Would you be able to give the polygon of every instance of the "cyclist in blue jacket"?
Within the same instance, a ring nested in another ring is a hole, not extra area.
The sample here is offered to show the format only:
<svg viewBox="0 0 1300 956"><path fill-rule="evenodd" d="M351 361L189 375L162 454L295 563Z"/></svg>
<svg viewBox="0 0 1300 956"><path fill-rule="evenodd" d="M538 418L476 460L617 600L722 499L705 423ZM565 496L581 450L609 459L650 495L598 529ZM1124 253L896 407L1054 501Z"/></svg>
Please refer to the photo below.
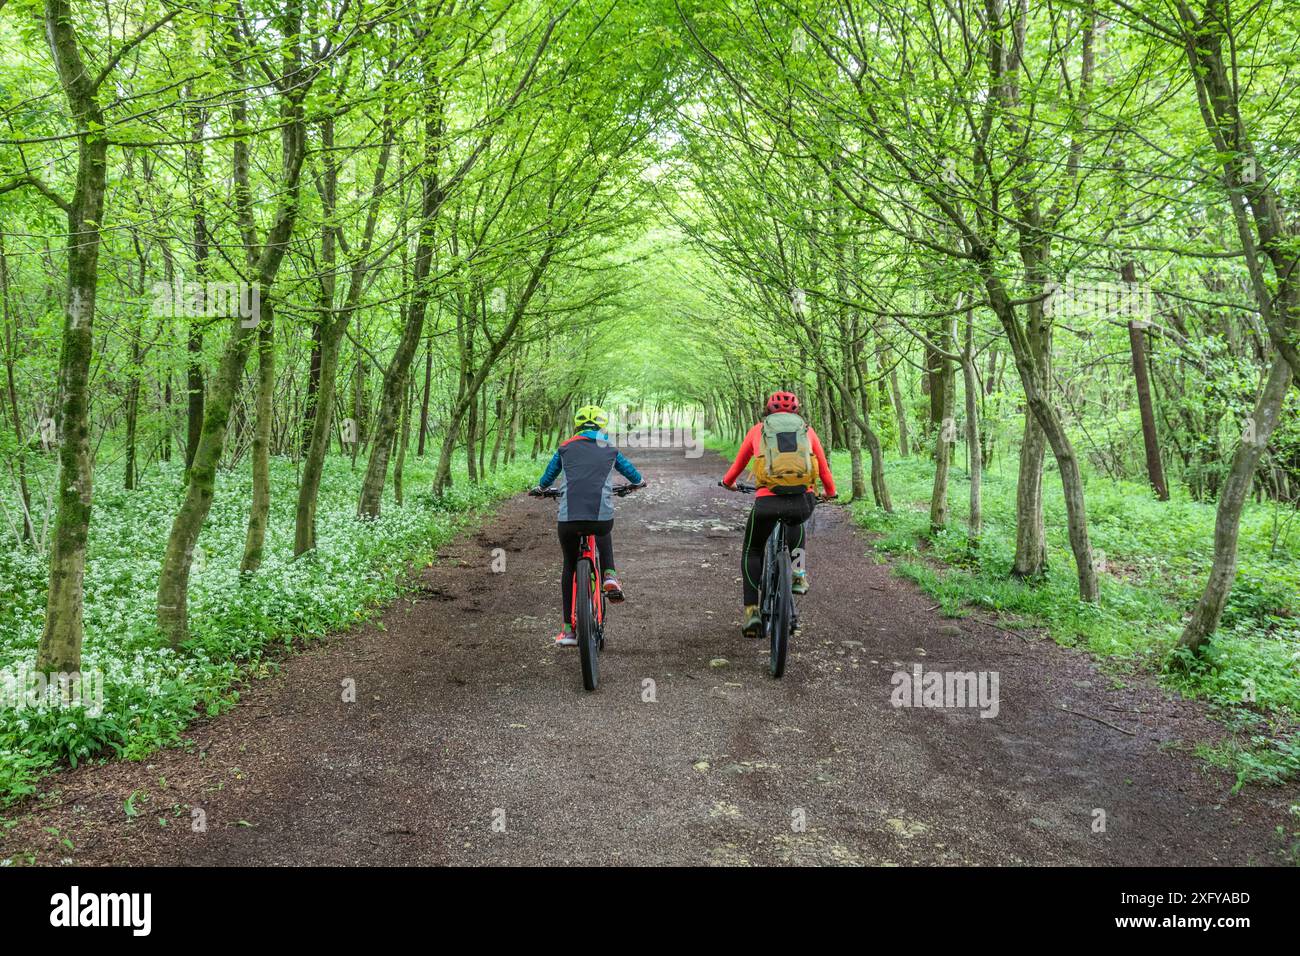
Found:
<svg viewBox="0 0 1300 956"><path fill-rule="evenodd" d="M613 513L613 483L615 470L632 483L642 483L642 476L629 460L611 444L607 433L608 417L600 407L588 405L578 409L575 415L576 434L563 442L554 454L538 482L538 490L547 488L563 474L565 481L559 506L557 531L563 554L561 585L563 608L563 627L555 639L558 646L575 646L577 642L572 629L572 594L581 536L594 535L599 555L604 592L610 601L621 602L625 597L615 569L612 541Z"/></svg>

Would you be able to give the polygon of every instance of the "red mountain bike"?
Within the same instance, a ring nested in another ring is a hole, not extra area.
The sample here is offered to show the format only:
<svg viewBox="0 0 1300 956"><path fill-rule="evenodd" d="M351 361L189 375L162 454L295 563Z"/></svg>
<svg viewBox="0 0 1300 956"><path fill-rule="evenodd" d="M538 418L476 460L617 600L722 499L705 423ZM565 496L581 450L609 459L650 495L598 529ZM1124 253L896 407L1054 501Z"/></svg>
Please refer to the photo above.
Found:
<svg viewBox="0 0 1300 956"><path fill-rule="evenodd" d="M572 603L573 612L571 621L580 651L583 682L586 691L596 690L599 678L599 653L605 646L606 601L599 574L600 562L594 535L582 535L579 542L579 556L574 577ZM563 494L563 489L548 489L539 491L535 489L528 492L535 497L559 499ZM621 497L646 486L644 482L613 487L613 493Z"/></svg>

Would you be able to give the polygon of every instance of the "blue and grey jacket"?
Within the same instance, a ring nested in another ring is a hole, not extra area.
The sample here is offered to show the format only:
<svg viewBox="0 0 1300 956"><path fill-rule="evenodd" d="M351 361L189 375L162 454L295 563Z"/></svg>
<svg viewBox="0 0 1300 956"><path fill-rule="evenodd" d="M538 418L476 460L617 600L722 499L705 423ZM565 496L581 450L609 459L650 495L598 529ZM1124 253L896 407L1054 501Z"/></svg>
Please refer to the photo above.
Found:
<svg viewBox="0 0 1300 956"><path fill-rule="evenodd" d="M565 483L558 513L558 521L602 521L612 519L614 513L612 492L615 470L633 484L641 482L642 476L629 460L611 444L607 433L594 429L580 432L563 442L553 456L538 483L540 488L548 488L563 472Z"/></svg>

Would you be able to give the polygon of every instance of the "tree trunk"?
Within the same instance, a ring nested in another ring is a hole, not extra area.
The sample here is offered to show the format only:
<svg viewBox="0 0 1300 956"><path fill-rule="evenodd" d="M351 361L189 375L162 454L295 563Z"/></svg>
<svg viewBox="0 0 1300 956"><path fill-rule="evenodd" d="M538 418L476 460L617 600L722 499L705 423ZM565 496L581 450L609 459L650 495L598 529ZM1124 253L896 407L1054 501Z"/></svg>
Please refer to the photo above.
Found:
<svg viewBox="0 0 1300 956"><path fill-rule="evenodd" d="M202 282L206 279L209 251L209 236L206 218L204 152L203 139L207 116L205 110L195 109L191 118L191 138L186 147L185 158L193 232L192 244L197 282ZM202 317L192 316L188 319L186 348L187 428L185 463L187 472L191 466L201 437L204 412L204 371L202 362L203 336Z"/></svg>
<svg viewBox="0 0 1300 956"><path fill-rule="evenodd" d="M343 337L359 304L376 226L394 134L386 111L383 125L384 137L373 178L365 226L359 248L355 251L345 302L337 315L333 313L333 284L329 284L327 307L332 311L322 316L320 375L317 387L316 411L311 420L311 435L303 465L295 513L295 558L314 549L316 544L316 512L320 482L333 431L339 363ZM334 193L331 187L327 192L332 200ZM322 301L327 297L323 290Z"/></svg>
<svg viewBox="0 0 1300 956"><path fill-rule="evenodd" d="M487 435L490 425L489 413L488 388L484 387L481 391L481 400L478 427L478 472L481 480L486 477L487 473L485 466L486 454Z"/></svg>
<svg viewBox="0 0 1300 956"><path fill-rule="evenodd" d="M465 424L464 441L466 452L467 478L472 483L477 483L479 479L476 457L476 441L480 412L479 397L476 393L470 397L468 408L468 417Z"/></svg>
<svg viewBox="0 0 1300 956"><path fill-rule="evenodd" d="M833 373L820 352L815 352L816 359L826 379L846 404L844 408L852 417L853 424L861 431L867 445L871 458L872 489L877 505L887 512L893 512L892 504L885 479L883 465L883 454L879 438L871 425L869 417L852 400L854 382L846 384ZM860 393L866 380L861 365L862 357L859 352L853 365L857 375L857 389Z"/></svg>
<svg viewBox="0 0 1300 956"><path fill-rule="evenodd" d="M353 373L351 385L352 399L351 419L353 426L354 439L349 447L353 470L355 470L358 455L364 441L369 435L368 425L365 421L365 371L364 356L359 345L360 337L358 334L358 344L354 350ZM358 333L360 329L360 319L358 315Z"/></svg>
<svg viewBox="0 0 1300 956"><path fill-rule="evenodd" d="M1234 457L1231 469L1220 494L1216 515L1213 564L1202 595L1182 633L1179 644L1193 653L1198 653L1216 629L1236 575L1237 551L1240 517L1260 459L1276 426L1292 377L1290 364L1278 355L1273 359L1266 382Z"/></svg>
<svg viewBox="0 0 1300 956"><path fill-rule="evenodd" d="M506 326L494 342L465 391L454 404L447 422L438 468L433 483L434 495L440 494L449 484L451 453L462 422L470 404L475 402L477 390L482 386L498 357L509 343L525 312L551 260L558 240L552 239L531 271L527 282Z"/></svg>
<svg viewBox="0 0 1300 956"><path fill-rule="evenodd" d="M256 572L262 560L270 503L270 487L269 464L275 378L275 362L273 324L267 315L263 315L258 327L258 386L256 396L256 414L250 459L252 474L252 495L243 556L241 562L241 574Z"/></svg>
<svg viewBox="0 0 1300 956"><path fill-rule="evenodd" d="M498 109L482 138L445 184L438 179L443 117L443 104L435 75L426 76L426 86L430 91L426 112L426 148L421 230L415 260L412 305L396 351L386 372L375 427L375 439L358 506L358 517L373 518L379 515L381 497L387 471L388 448L395 419L396 403L405 385L410 365L422 333L427 306L431 293L430 283L424 281L430 273L437 216L450 189L469 172L491 141L493 126L514 108L525 89L531 84L535 69L553 34L554 28L567 12L552 18L543 31L530 63L504 104ZM549 246L545 258L548 263L552 251Z"/></svg>
<svg viewBox="0 0 1300 956"><path fill-rule="evenodd" d="M866 483L863 469L862 450L862 432L854 420L851 397L841 394L842 417L847 427L847 441L851 465L851 488L852 500L858 500L866 497ZM846 343L844 350L845 379L852 380L851 357L852 346Z"/></svg>
<svg viewBox="0 0 1300 956"><path fill-rule="evenodd" d="M940 414L939 427L935 429L935 469L930 506L930 532L936 533L946 528L950 518L948 495L949 474L953 447L955 443L954 410L955 372L952 362L936 350L932 354L935 360L930 379L932 394L937 391L940 402L937 407Z"/></svg>
<svg viewBox="0 0 1300 956"><path fill-rule="evenodd" d="M910 456L908 424L906 408L903 401L897 375L897 367L896 365L889 370L889 387L896 418L897 426L899 452L902 457Z"/></svg>
<svg viewBox="0 0 1300 956"><path fill-rule="evenodd" d="M331 332L322 338L320 374L317 396L317 410L311 422L312 430L307 452L303 461L295 513L295 532L294 555L298 557L316 547L316 525L315 520L320 482L333 431L333 418L340 348L342 335ZM346 327L351 315L345 310L341 318L336 318L331 324L333 328Z"/></svg>
<svg viewBox="0 0 1300 956"><path fill-rule="evenodd" d="M59 80L79 129L76 188L73 200L67 207L68 236L67 279L59 378L62 394L56 426L59 445L57 500L44 625L35 668L42 673L78 671L83 637L83 588L87 536L91 510L93 465L90 442L90 372L105 191L108 143L104 116L97 99L98 91L82 60L68 0L46 0L44 10L45 27Z"/></svg>
<svg viewBox="0 0 1300 956"><path fill-rule="evenodd" d="M358 518L369 519L379 517L382 493L386 480L389 455L399 402L404 392L410 366L423 333L427 307L432 294L431 282L427 281L431 271L436 235L437 218L445 198L438 172L442 132L441 100L436 89L431 93L425 124L425 173L422 186L421 223L413 267L410 302L399 343L385 372L377 415L373 426L374 438L358 504Z"/></svg>
<svg viewBox="0 0 1300 956"><path fill-rule="evenodd" d="M520 427L520 417L521 401L518 396L512 394L510 401L510 423L505 454L505 464L511 464L516 460L517 444Z"/></svg>
<svg viewBox="0 0 1300 956"><path fill-rule="evenodd" d="M1129 319L1128 328L1133 370L1141 419L1148 477L1159 501L1166 501L1170 498L1164 475L1159 447L1146 358L1144 332L1135 319ZM1130 285L1136 282L1135 264L1130 260L1123 265L1122 280Z"/></svg>
<svg viewBox="0 0 1300 956"><path fill-rule="evenodd" d="M125 490L132 491L137 487L137 429L140 392L141 364L143 359L140 341L140 330L137 328L131 331L132 337L129 375L125 408L126 420L125 459L123 485Z"/></svg>
<svg viewBox="0 0 1300 956"><path fill-rule="evenodd" d="M1016 505L1016 546L1011 576L1028 581L1037 581L1044 578L1048 569L1042 491L1043 468L1047 449L1046 437L1034 411L1026 404L1025 420L1019 458ZM1034 364L1044 370L1044 377L1050 379L1050 361L1051 351L1050 330L1040 309L1031 304L1026 339Z"/></svg>
<svg viewBox="0 0 1300 956"><path fill-rule="evenodd" d="M256 324L251 325L238 315L231 320L231 333L224 349L216 380L206 402L203 431L191 470L184 498L172 525L161 569L157 601L158 627L174 647L188 638L187 599L193 551L212 504L217 466L221 456L232 409L257 325L274 320L269 295L294 226L299 207L300 177L305 151L305 131L301 106L308 84L298 74L300 51L295 42L286 65L285 87L290 90L282 106L282 167L279 203L264 243L251 271L263 298ZM246 260L253 260L254 230L247 141L234 141L235 201L244 241ZM285 35L297 38L300 32L301 6L296 0L285 11ZM243 128L248 122L246 101L237 98L232 110L235 128ZM243 52L233 40L228 49L233 62L240 63ZM237 80L243 72L236 67Z"/></svg>
<svg viewBox="0 0 1300 956"><path fill-rule="evenodd" d="M980 261L990 302L1008 337L1029 407L1053 452L1060 474L1066 506L1068 533L1078 578L1080 600L1088 602L1096 601L1099 595L1097 575L1088 534L1083 483L1076 454L1056 410L1048 398L1047 389L1050 379L1042 362L1036 360L1027 335L1015 316L1014 307L1001 281L992 270L992 264L987 258Z"/></svg>
<svg viewBox="0 0 1300 956"><path fill-rule="evenodd" d="M21 540L25 543L34 543L35 535L31 517L31 499L26 474L26 453L27 443L22 432L22 420L20 412L14 371L18 331L16 321L11 335L11 311L9 305L8 261L5 250L2 231L0 231L0 311L3 317L7 390L13 422L16 445L16 470L19 493L19 504L22 514Z"/></svg>
<svg viewBox="0 0 1300 956"><path fill-rule="evenodd" d="M417 457L423 457L425 453L426 442L429 432L429 413L431 389L432 365L432 338L426 344L424 380L424 386L421 404L418 441L417 446Z"/></svg>
<svg viewBox="0 0 1300 956"><path fill-rule="evenodd" d="M973 310L968 310L966 318L965 338L962 356L963 385L966 421L966 435L968 450L970 485L969 493L968 548L973 551L978 549L982 531L982 481L983 459L978 401L979 391L975 360L973 336Z"/></svg>
<svg viewBox="0 0 1300 956"><path fill-rule="evenodd" d="M945 399L941 380L945 374L943 359L928 342L924 350L925 370L923 393L929 397L929 416L926 431L941 429L945 404Z"/></svg>
<svg viewBox="0 0 1300 956"><path fill-rule="evenodd" d="M394 467L394 489L395 503L400 508L403 504L403 469L406 450L409 443L409 429L411 398L414 387L414 383L409 383L404 398L400 425L397 432Z"/></svg>
<svg viewBox="0 0 1300 956"><path fill-rule="evenodd" d="M299 441L300 455L304 456L308 453L318 401L321 366L323 358L323 343L324 329L332 312L332 294L327 302L325 292L321 293L322 308L312 327L312 341L309 363L307 389L304 401ZM322 275L322 286L333 286L333 275L331 270L328 280ZM330 231L328 227L322 231ZM322 247L326 246L323 239Z"/></svg>
<svg viewBox="0 0 1300 956"><path fill-rule="evenodd" d="M173 400L172 395L171 374L168 370L163 388L162 400L158 411L161 422L162 434L160 445L159 459L164 462L170 462L172 451L172 430L170 420L170 414Z"/></svg>
<svg viewBox="0 0 1300 956"><path fill-rule="evenodd" d="M1026 406L1024 427L1019 456L1016 499L1016 544L1011 574L1016 578L1033 581L1042 579L1048 570L1042 497L1042 478L1046 447L1045 436L1032 411Z"/></svg>
<svg viewBox="0 0 1300 956"><path fill-rule="evenodd" d="M494 412L495 430L489 463L491 472L497 471L504 439L507 398L503 395L498 395L494 403ZM506 384L510 383L509 377Z"/></svg>

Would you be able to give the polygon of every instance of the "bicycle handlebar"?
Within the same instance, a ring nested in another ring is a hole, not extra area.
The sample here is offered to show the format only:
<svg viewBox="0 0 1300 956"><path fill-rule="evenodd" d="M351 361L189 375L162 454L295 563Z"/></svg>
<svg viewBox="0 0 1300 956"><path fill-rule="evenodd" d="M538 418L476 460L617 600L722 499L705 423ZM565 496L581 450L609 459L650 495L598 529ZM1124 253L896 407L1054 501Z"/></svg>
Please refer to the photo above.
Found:
<svg viewBox="0 0 1300 956"><path fill-rule="evenodd" d="M529 496L543 498L559 498L564 494L563 490L552 488L542 489L534 487L528 491ZM646 482L631 483L613 487L612 492L616 495L623 497L636 490L646 487Z"/></svg>

